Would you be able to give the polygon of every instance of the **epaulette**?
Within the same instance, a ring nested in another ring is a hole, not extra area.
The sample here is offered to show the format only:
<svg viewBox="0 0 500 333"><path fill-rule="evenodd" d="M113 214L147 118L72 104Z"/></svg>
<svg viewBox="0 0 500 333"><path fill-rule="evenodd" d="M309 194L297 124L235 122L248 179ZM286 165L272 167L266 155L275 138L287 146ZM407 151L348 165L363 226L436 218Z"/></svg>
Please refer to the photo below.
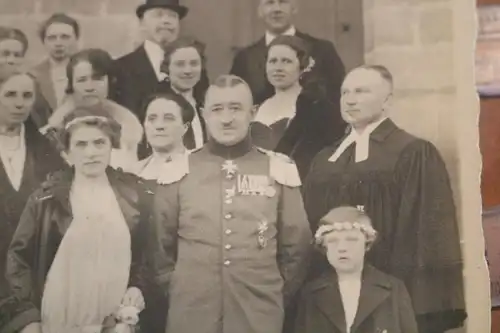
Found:
<svg viewBox="0 0 500 333"><path fill-rule="evenodd" d="M284 154L271 151L261 148L257 149L270 157L270 176L277 182L283 185L291 187L297 187L302 185L298 171L296 165L293 160Z"/></svg>
<svg viewBox="0 0 500 333"><path fill-rule="evenodd" d="M189 172L189 155L193 152L191 151L176 158L164 164L162 169L161 174L157 181L158 184L165 185L172 184L177 182L183 179Z"/></svg>

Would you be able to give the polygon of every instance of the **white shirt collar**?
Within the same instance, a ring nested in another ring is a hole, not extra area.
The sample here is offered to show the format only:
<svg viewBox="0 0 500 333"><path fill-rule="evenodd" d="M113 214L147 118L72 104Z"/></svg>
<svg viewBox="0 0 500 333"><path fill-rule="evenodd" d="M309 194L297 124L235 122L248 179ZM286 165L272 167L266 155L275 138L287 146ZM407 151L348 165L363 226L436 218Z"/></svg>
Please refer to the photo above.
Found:
<svg viewBox="0 0 500 333"><path fill-rule="evenodd" d="M19 148L14 151L10 151L6 148L7 144L3 141L6 140L11 139L4 136L0 136L0 158L3 163L5 171L12 185L16 191L19 191L22 181L26 156L25 128L22 123L19 135Z"/></svg>
<svg viewBox="0 0 500 333"><path fill-rule="evenodd" d="M166 74L161 72L161 65L164 59L164 51L159 45L148 40L144 41L144 48L149 59L156 74L158 81L162 81L166 78Z"/></svg>
<svg viewBox="0 0 500 333"><path fill-rule="evenodd" d="M265 36L266 45L269 45L277 36L277 35L270 33L272 32L266 31ZM290 27L290 28L285 31L282 35L294 36L296 33L296 28L293 26Z"/></svg>
<svg viewBox="0 0 500 333"><path fill-rule="evenodd" d="M373 123L369 124L361 134L359 134L352 128L349 134L339 146L333 155L329 159L330 162L335 162L347 149L351 144L356 143L355 152L355 162L361 162L367 159L369 155L369 141L371 133L377 129L381 123L387 119L387 117L384 117L379 120Z"/></svg>

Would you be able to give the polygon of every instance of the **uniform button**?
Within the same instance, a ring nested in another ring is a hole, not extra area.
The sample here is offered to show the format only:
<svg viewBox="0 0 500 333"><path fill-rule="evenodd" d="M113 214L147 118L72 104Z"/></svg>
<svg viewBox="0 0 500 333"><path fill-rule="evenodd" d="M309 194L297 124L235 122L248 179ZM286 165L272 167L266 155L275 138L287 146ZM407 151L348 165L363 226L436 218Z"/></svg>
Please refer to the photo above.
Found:
<svg viewBox="0 0 500 333"><path fill-rule="evenodd" d="M234 176L233 174L227 174L226 177L226 179L231 180L235 177Z"/></svg>
<svg viewBox="0 0 500 333"><path fill-rule="evenodd" d="M233 232L229 229L227 229L225 232L226 235L229 235Z"/></svg>
<svg viewBox="0 0 500 333"><path fill-rule="evenodd" d="M233 247L229 244L227 244L226 246L225 244L225 249L228 250L229 250Z"/></svg>
<svg viewBox="0 0 500 333"><path fill-rule="evenodd" d="M226 260L225 262L224 260L224 265L227 266L229 266L231 264L230 260Z"/></svg>
<svg viewBox="0 0 500 333"><path fill-rule="evenodd" d="M232 199L229 199L225 200L225 203L228 204L232 204Z"/></svg>
<svg viewBox="0 0 500 333"><path fill-rule="evenodd" d="M226 220L228 220L232 218L232 215L229 213L224 216Z"/></svg>

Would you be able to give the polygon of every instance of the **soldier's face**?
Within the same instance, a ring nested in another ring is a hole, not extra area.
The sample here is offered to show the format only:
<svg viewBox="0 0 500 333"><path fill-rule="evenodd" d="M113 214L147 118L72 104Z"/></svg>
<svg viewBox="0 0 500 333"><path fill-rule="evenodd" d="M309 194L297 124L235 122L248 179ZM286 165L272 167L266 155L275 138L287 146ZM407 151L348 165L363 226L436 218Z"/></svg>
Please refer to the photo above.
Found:
<svg viewBox="0 0 500 333"><path fill-rule="evenodd" d="M354 70L348 74L343 83L341 90L341 110L342 118L349 124L356 128L362 128L371 123L378 121L384 115L384 111L387 107L390 101L391 95L391 88L388 82L383 79L378 72L372 70L360 68Z"/></svg>
<svg viewBox="0 0 500 333"><path fill-rule="evenodd" d="M252 104L252 95L248 88L242 84L231 87L223 88L212 86L207 93L204 111L204 118L206 122L207 128L212 138L219 143L227 146L231 146L240 142L248 135L250 124L254 118L256 111Z"/></svg>
<svg viewBox="0 0 500 333"><path fill-rule="evenodd" d="M164 47L173 41L178 37L180 26L180 21L178 13L172 10L165 8L153 8L146 11L141 21L141 25L144 31L146 38Z"/></svg>
<svg viewBox="0 0 500 333"><path fill-rule="evenodd" d="M286 31L292 24L292 20L293 16L297 11L296 0L260 0L258 11L259 16L264 22L268 30L276 34L280 34Z"/></svg>
<svg viewBox="0 0 500 333"><path fill-rule="evenodd" d="M359 229L353 229L351 230L333 231L325 236L325 243L328 261L337 272L350 273L362 270L366 251L366 237Z"/></svg>
<svg viewBox="0 0 500 333"><path fill-rule="evenodd" d="M182 112L180 106L173 101L162 98L158 98L149 104L146 113L146 118L144 124L146 137L148 142L155 151L166 152L171 151L174 147L178 147L182 145L184 135L187 129L187 125L184 124L182 118Z"/></svg>
<svg viewBox="0 0 500 333"><path fill-rule="evenodd" d="M24 60L25 55L25 51L22 43L15 39L5 39L0 41L0 74L2 78L14 72L20 68Z"/></svg>
<svg viewBox="0 0 500 333"><path fill-rule="evenodd" d="M70 134L69 147L67 151L68 157L76 171L88 177L97 177L103 175L106 169L109 164L112 146L110 138L99 127L85 125L75 125Z"/></svg>
<svg viewBox="0 0 500 333"><path fill-rule="evenodd" d="M193 47L189 47L187 48L181 48L177 50L170 56L168 70L170 82L175 89L182 92L191 90L200 79L202 70L202 62L201 57L197 50Z"/></svg>
<svg viewBox="0 0 500 333"><path fill-rule="evenodd" d="M35 100L35 86L32 78L26 75L14 75L5 81L0 87L0 124L7 127L19 125L27 119L33 107Z"/></svg>
<svg viewBox="0 0 500 333"><path fill-rule="evenodd" d="M301 74L299 59L298 60L297 54L293 49L285 45L274 45L269 49L266 67L267 77L270 83L278 90L284 90L292 86L298 82Z"/></svg>
<svg viewBox="0 0 500 333"><path fill-rule="evenodd" d="M44 44L51 58L57 61L61 61L68 58L76 51L77 47L77 38L74 30L72 26L64 23L53 23L47 27L44 40Z"/></svg>

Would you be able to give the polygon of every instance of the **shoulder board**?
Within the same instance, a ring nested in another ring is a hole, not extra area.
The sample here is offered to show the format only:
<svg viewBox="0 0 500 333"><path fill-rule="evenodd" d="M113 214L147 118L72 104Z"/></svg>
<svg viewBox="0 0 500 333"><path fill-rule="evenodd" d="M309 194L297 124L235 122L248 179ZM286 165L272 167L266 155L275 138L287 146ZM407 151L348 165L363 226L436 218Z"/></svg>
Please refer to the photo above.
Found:
<svg viewBox="0 0 500 333"><path fill-rule="evenodd" d="M270 176L277 182L283 185L291 187L296 187L301 186L301 182L298 171L296 165L293 160L284 154L271 151L260 148L257 149L270 157Z"/></svg>
<svg viewBox="0 0 500 333"><path fill-rule="evenodd" d="M162 173L158 179L157 183L162 185L166 185L175 183L183 179L189 172L189 157L191 152L182 155L176 158L169 162L165 163L162 169Z"/></svg>

